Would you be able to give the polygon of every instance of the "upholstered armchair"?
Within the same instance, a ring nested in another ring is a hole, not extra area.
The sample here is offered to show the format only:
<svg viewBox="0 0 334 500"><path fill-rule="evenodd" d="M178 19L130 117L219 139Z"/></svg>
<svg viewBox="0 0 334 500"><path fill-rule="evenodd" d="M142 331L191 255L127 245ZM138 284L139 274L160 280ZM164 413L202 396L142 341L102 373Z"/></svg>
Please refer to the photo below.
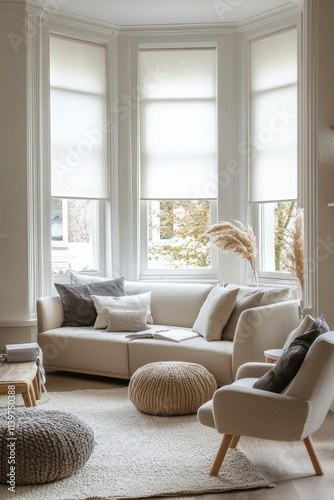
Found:
<svg viewBox="0 0 334 500"><path fill-rule="evenodd" d="M311 436L322 424L328 412L334 397L334 332L328 332L319 336L311 346L298 372L282 394L253 388L253 384L265 373L274 366L268 363L246 363L239 368L235 382L218 389L211 400L200 407L197 414L199 422L204 425L215 428L219 433L224 434L223 439L210 472L213 477L217 475L223 462L228 449L236 447L241 436L247 436L264 439L282 441L294 441L303 440L317 475L322 475L323 471L312 441Z"/></svg>

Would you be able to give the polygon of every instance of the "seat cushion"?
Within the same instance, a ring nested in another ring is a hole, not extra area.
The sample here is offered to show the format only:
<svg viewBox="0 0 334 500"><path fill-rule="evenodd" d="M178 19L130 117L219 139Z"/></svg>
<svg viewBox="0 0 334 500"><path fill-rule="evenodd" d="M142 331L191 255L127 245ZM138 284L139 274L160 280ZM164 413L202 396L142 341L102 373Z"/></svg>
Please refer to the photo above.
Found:
<svg viewBox="0 0 334 500"><path fill-rule="evenodd" d="M208 342L202 337L198 337L180 342L173 342L166 340L160 340L147 338L143 339L130 341L128 345L129 351L130 373L132 374L140 367L148 363L159 361L180 361L191 362L200 364L209 370L214 376L219 386L232 383L232 361L233 343L228 341Z"/></svg>
<svg viewBox="0 0 334 500"><path fill-rule="evenodd" d="M126 379L130 378L128 348L129 339L126 338L127 332L107 332L104 330L94 330L93 327L80 328L76 327L63 327L43 332L38 334L38 342L43 352L43 359L45 368L101 375L112 376Z"/></svg>

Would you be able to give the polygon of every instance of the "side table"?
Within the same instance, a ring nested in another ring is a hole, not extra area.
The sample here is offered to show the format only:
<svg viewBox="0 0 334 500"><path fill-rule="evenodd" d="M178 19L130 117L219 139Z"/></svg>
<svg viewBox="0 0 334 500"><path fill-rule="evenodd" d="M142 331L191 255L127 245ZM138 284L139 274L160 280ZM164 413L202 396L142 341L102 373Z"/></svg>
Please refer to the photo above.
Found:
<svg viewBox="0 0 334 500"><path fill-rule="evenodd" d="M270 349L264 351L265 362L270 363L276 363L276 362L282 354L284 352L283 349Z"/></svg>
<svg viewBox="0 0 334 500"><path fill-rule="evenodd" d="M9 386L15 386L15 394L21 394L23 398L26 407L31 407L36 406L36 400L40 399L41 390L40 389L40 384L38 367L36 362L24 362L8 363L7 361L3 361L0 365L0 395L8 395Z"/></svg>

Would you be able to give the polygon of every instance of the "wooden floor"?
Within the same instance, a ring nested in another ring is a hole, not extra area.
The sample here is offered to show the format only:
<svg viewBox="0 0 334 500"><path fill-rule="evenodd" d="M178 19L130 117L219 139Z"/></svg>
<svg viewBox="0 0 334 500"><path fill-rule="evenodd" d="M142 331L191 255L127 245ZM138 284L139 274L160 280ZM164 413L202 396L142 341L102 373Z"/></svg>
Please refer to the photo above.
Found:
<svg viewBox="0 0 334 500"><path fill-rule="evenodd" d="M266 479L276 485L276 488L234 492L222 494L210 494L183 498L195 500L246 500L250 499L291 500L334 500L334 412L330 412L320 430L313 435L313 440L325 473L324 476L314 476L313 468L303 443L283 443L247 438L242 438L238 445ZM47 374L47 392L62 391L69 391L87 389L102 389L122 387L127 386L128 381L74 374L53 372Z"/></svg>

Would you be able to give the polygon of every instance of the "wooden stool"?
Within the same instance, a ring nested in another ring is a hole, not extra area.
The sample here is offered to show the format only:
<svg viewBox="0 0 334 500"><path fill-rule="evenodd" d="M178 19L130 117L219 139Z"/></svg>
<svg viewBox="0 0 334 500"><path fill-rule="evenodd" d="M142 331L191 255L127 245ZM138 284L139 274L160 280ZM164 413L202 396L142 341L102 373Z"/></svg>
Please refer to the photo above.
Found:
<svg viewBox="0 0 334 500"><path fill-rule="evenodd" d="M36 400L40 399L41 390L40 389L40 384L38 368L36 362L25 362L9 363L5 361L0 364L0 395L12 395L21 394L26 407L32 407L36 406ZM11 388L14 386L15 390Z"/></svg>

